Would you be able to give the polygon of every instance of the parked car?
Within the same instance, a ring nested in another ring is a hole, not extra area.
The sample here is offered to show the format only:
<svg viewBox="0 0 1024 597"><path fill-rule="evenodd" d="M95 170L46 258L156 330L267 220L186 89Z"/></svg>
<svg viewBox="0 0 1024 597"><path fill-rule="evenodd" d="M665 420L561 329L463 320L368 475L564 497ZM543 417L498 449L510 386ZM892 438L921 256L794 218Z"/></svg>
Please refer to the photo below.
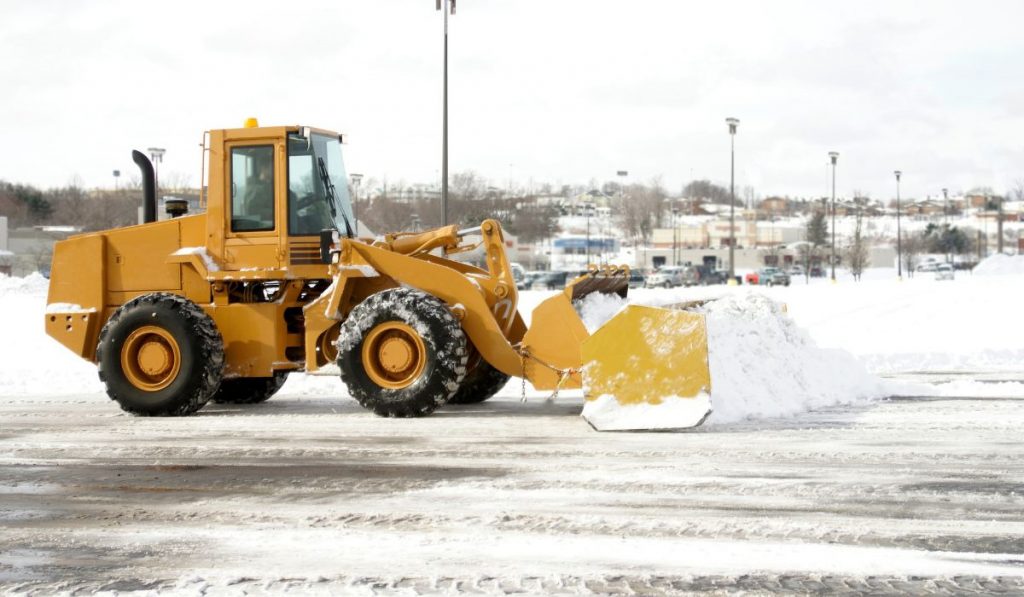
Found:
<svg viewBox="0 0 1024 597"><path fill-rule="evenodd" d="M759 285L759 274L758 270L753 272L749 272L745 275L743 280L745 284L752 285Z"/></svg>
<svg viewBox="0 0 1024 597"><path fill-rule="evenodd" d="M554 271L550 272L546 272L534 280L531 285L531 290L559 290L564 288L568 279L569 272L563 271Z"/></svg>
<svg viewBox="0 0 1024 597"><path fill-rule="evenodd" d="M726 284L728 276L727 272L715 269L714 267L707 265L698 265L696 267L698 274L698 281L700 285L707 285Z"/></svg>
<svg viewBox="0 0 1024 597"><path fill-rule="evenodd" d="M630 288L643 288L645 285L645 280L646 278L644 270L638 269L634 269L630 271L628 286Z"/></svg>
<svg viewBox="0 0 1024 597"><path fill-rule="evenodd" d="M805 271L802 265L792 265L787 272L791 277L801 277L805 275Z"/></svg>
<svg viewBox="0 0 1024 597"><path fill-rule="evenodd" d="M955 276L953 265L946 263L938 265L935 270L935 280L954 280Z"/></svg>
<svg viewBox="0 0 1024 597"><path fill-rule="evenodd" d="M692 266L666 266L657 270L646 278L645 283L645 287L660 287L669 288L681 286L693 286L699 283L699 275L696 268Z"/></svg>
<svg viewBox="0 0 1024 597"><path fill-rule="evenodd" d="M790 278L788 274L779 268L775 267L766 267L756 272L748 273L745 280L747 284L773 286L778 285L782 285L786 286L790 285Z"/></svg>
<svg viewBox="0 0 1024 597"><path fill-rule="evenodd" d="M517 289L520 290L527 290L531 289L533 282L548 272L542 271L528 271L523 274L521 278L516 281Z"/></svg>
<svg viewBox="0 0 1024 597"><path fill-rule="evenodd" d="M936 262L932 261L928 261L918 265L916 268L916 271L925 273L932 272L936 272L940 264Z"/></svg>
<svg viewBox="0 0 1024 597"><path fill-rule="evenodd" d="M526 272L525 268L520 264L512 261L509 265L513 278L517 283L525 276Z"/></svg>
<svg viewBox="0 0 1024 597"><path fill-rule="evenodd" d="M810 277L824 277L825 275L823 268L819 266L812 266L810 270Z"/></svg>

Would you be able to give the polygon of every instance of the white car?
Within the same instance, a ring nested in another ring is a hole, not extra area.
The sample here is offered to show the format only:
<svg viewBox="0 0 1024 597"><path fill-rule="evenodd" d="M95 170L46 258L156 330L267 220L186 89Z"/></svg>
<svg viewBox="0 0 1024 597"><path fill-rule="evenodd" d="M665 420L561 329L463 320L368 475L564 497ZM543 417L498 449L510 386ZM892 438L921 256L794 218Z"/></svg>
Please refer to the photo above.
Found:
<svg viewBox="0 0 1024 597"><path fill-rule="evenodd" d="M953 265L946 263L937 265L935 272L935 280L954 280L955 276Z"/></svg>

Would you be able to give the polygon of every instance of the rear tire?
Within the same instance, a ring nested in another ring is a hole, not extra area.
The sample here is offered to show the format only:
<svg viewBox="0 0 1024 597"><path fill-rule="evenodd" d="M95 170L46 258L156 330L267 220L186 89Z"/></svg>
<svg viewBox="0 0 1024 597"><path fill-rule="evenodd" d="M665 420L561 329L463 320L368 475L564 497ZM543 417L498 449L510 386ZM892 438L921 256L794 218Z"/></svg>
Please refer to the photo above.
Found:
<svg viewBox="0 0 1024 597"><path fill-rule="evenodd" d="M101 330L97 351L100 380L106 384L108 396L119 404L124 411L141 416L180 416L193 414L202 408L217 391L222 379L224 360L223 340L211 318L196 304L182 297L167 293L154 293L137 297L119 308Z"/></svg>
<svg viewBox="0 0 1024 597"><path fill-rule="evenodd" d="M511 377L497 369L481 358L479 364L468 373L457 391L449 400L449 404L458 404L463 405L480 403L492 397L505 386Z"/></svg>
<svg viewBox="0 0 1024 597"><path fill-rule="evenodd" d="M279 391L287 379L289 372L276 372L273 377L259 378L235 378L222 380L220 387L212 399L213 403L224 404L258 404L268 400Z"/></svg>
<svg viewBox="0 0 1024 597"><path fill-rule="evenodd" d="M433 296L411 288L394 288L374 294L354 308L341 327L338 342L338 363L342 378L352 396L364 407L381 416L394 417L417 417L427 415L446 403L457 391L465 378L467 358L466 339L458 321L444 302Z"/></svg>

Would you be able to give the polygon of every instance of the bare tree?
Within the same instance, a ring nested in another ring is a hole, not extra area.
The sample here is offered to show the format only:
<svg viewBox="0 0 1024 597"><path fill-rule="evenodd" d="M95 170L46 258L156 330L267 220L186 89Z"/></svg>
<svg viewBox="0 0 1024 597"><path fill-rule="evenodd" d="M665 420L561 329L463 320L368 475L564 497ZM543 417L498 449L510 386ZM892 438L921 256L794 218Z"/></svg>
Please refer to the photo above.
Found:
<svg viewBox="0 0 1024 597"><path fill-rule="evenodd" d="M926 243L921 233L908 232L902 235L901 247L903 267L908 277L913 278L918 259L918 256L925 250Z"/></svg>
<svg viewBox="0 0 1024 597"><path fill-rule="evenodd" d="M855 226L853 235L848 242L845 252L845 258L847 261L847 266L854 277L855 281L859 281L864 270L869 262L868 249L862 231L864 206L867 200L860 194L854 193L858 197L854 200L857 205L855 212Z"/></svg>

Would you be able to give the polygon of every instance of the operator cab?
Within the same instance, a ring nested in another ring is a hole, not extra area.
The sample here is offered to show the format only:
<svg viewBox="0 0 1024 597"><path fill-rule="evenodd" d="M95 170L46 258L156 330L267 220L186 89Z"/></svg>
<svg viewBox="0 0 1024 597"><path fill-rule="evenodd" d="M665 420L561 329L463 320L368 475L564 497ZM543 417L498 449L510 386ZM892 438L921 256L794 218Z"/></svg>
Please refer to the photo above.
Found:
<svg viewBox="0 0 1024 597"><path fill-rule="evenodd" d="M210 253L224 259L225 270L322 265L319 248L319 238L323 230L336 230L340 237L355 237L356 226L341 149L342 137L329 131L307 127L260 127L253 120L241 129L211 131L212 147L224 146L225 155L223 176L225 201L211 201L211 209L214 204L223 206L225 229L217 233L217 215L212 213L209 225ZM217 169L211 161L211 185L215 188Z"/></svg>

